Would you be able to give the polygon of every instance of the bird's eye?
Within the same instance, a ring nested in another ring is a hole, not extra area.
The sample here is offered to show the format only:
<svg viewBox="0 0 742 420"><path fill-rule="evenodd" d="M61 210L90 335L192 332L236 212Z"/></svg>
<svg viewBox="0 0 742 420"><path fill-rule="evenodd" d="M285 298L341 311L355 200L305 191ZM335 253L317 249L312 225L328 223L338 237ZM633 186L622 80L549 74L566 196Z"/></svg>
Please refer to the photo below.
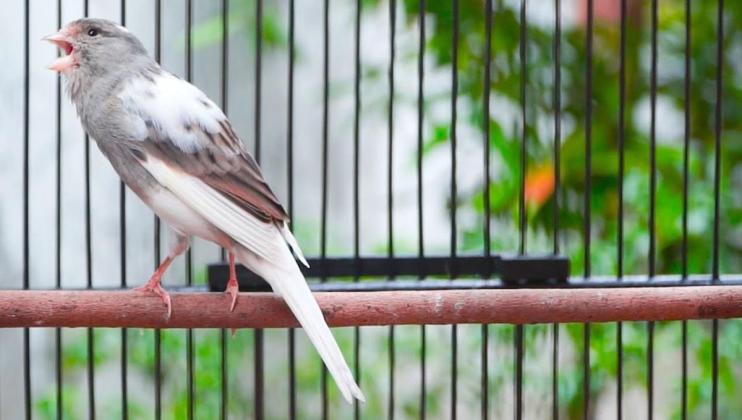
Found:
<svg viewBox="0 0 742 420"><path fill-rule="evenodd" d="M97 29L93 28L88 30L87 34L92 37L97 36L99 33Z"/></svg>

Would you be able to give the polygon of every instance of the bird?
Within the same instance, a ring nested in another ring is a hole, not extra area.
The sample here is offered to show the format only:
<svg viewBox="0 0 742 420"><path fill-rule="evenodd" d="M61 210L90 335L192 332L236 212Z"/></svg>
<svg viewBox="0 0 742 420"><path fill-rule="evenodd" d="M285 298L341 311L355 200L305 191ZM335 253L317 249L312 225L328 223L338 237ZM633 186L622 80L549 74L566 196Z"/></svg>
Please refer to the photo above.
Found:
<svg viewBox="0 0 742 420"><path fill-rule="evenodd" d="M274 292L285 301L315 347L347 402L366 400L349 368L297 263L308 265L296 239L290 231L288 215L264 178L259 165L246 149L224 112L197 87L162 68L149 54L139 39L125 27L109 20L94 18L83 18L68 23L57 32L42 38L58 46L60 53L48 68L61 74L65 80L66 90L84 128L125 184L171 228L176 238L166 256L144 286L137 288L137 292L153 293L161 298L169 318L172 310L171 298L161 284L161 278L174 259L189 248L191 238L195 236L217 244L227 250L229 262L229 280L225 292L232 296L228 311L233 311L238 299L238 285L235 264L239 262L266 280Z"/></svg>

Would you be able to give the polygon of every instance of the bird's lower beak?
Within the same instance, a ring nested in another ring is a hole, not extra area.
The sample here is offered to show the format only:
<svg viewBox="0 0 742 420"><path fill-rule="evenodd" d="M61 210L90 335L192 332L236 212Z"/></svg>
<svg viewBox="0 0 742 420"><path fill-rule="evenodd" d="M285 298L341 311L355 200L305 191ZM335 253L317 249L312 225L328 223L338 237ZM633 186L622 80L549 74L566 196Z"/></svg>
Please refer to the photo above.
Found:
<svg viewBox="0 0 742 420"><path fill-rule="evenodd" d="M77 66L77 62L73 54L74 50L74 46L73 41L65 27L57 33L43 37L42 40L55 44L62 52L59 57L48 66L49 69L58 72L63 72L69 69Z"/></svg>

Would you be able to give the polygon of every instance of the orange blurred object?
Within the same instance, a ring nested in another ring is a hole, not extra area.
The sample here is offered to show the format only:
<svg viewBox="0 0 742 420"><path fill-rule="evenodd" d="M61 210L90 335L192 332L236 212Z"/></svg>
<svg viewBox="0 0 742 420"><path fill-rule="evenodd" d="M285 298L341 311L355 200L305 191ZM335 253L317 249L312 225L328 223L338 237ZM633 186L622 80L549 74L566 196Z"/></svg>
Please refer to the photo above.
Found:
<svg viewBox="0 0 742 420"><path fill-rule="evenodd" d="M585 28L587 20L587 6L589 1L593 1L593 12L594 22L600 22L612 24L619 24L621 15L621 0L579 0L578 7L578 23ZM642 2L637 0L627 0L627 15L630 21L635 22L639 22L642 10Z"/></svg>
<svg viewBox="0 0 742 420"><path fill-rule="evenodd" d="M540 207L547 201L554 191L555 183L553 166L550 164L541 166L529 170L526 176L524 193L526 203L531 206Z"/></svg>

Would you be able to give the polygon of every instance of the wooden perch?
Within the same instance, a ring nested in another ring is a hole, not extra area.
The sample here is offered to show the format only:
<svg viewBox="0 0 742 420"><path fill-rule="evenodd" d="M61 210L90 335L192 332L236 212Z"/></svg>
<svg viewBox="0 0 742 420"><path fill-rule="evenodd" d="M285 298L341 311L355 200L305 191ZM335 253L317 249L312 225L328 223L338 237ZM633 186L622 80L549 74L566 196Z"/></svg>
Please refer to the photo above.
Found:
<svg viewBox="0 0 742 420"><path fill-rule="evenodd" d="M688 286L674 287L555 289L510 289L319 293L315 294L329 325L337 327L352 326L420 324L510 323L510 324L704 319L742 317L742 286ZM173 313L170 319L165 318L165 308L160 299L152 295L129 291L0 291L0 327L129 327L162 328L270 328L297 326L297 322L281 299L269 293L241 293L235 312L228 312L228 297L222 293L182 292L172 294Z"/></svg>

